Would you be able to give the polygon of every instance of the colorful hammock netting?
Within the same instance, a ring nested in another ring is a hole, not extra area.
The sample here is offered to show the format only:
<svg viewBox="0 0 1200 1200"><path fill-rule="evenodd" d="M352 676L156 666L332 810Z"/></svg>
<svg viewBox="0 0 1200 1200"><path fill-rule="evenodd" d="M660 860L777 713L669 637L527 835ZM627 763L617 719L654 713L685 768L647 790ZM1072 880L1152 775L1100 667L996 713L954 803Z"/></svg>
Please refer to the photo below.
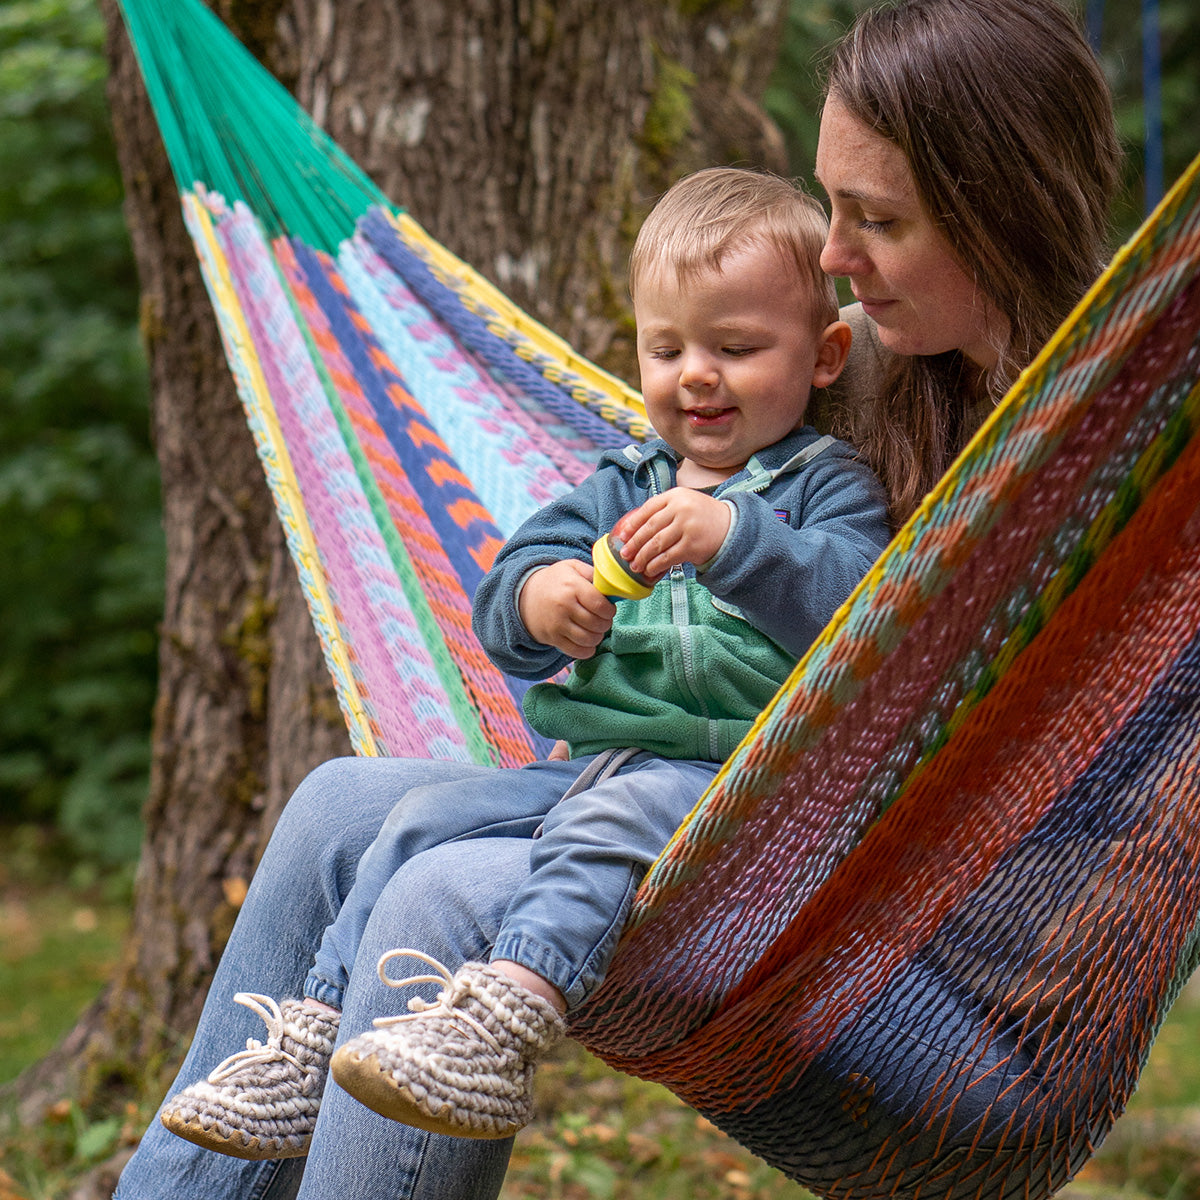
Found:
<svg viewBox="0 0 1200 1200"><path fill-rule="evenodd" d="M768 1162L824 1197L1045 1197L1060 1189L1101 1141L1130 1096L1161 1021L1200 956L1200 445L1200 159L1031 367L832 622L648 875L609 979L574 1021L574 1035L616 1067L663 1083ZM541 749L520 718L521 687L488 664L469 631L470 596L501 540L538 506L578 482L599 449L647 434L638 395L572 352L390 205L197 0L122 0L229 356L358 751L517 764Z"/></svg>

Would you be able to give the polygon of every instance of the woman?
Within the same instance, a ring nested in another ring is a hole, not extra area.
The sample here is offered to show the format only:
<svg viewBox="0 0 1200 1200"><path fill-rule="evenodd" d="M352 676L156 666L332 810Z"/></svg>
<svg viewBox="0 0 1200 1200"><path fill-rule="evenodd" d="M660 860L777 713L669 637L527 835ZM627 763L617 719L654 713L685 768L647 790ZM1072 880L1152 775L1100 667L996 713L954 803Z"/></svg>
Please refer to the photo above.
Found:
<svg viewBox="0 0 1200 1200"><path fill-rule="evenodd" d="M815 174L830 198L832 229L821 264L828 273L848 277L862 313L854 328L860 352L873 333L888 352L871 387L858 372L848 377L825 420L837 434L859 447L886 483L898 521L906 517L941 475L990 410L1080 299L1106 263L1107 207L1118 180L1120 157L1109 92L1099 66L1061 5L1045 1L917 0L866 14L837 47L830 65Z"/></svg>
<svg viewBox="0 0 1200 1200"><path fill-rule="evenodd" d="M860 447L886 483L897 521L913 509L1002 392L1086 290L1103 262L1107 204L1116 181L1119 156L1107 86L1086 43L1056 0L906 0L861 18L834 53L817 157L817 176L830 198L832 224L822 266L849 279L860 306L848 314L857 331L852 370L818 419ZM231 1042L263 1037L257 1017L228 1000L238 990L284 995L298 988L320 936L350 887L357 861L386 818L405 825L425 783L469 780L481 767L364 758L325 764L299 787L270 842L221 963L179 1083L211 1072ZM440 1138L380 1118L329 1084L307 1158L251 1163L196 1148L153 1123L118 1185L117 1200L318 1197L486 1198L499 1191L511 1143ZM339 1041L354 1037L397 1008L392 994L375 976L379 955L398 946L416 947L450 967L486 956L507 902L528 869L530 827L468 830L434 818L411 830L410 857L376 904L346 989Z"/></svg>

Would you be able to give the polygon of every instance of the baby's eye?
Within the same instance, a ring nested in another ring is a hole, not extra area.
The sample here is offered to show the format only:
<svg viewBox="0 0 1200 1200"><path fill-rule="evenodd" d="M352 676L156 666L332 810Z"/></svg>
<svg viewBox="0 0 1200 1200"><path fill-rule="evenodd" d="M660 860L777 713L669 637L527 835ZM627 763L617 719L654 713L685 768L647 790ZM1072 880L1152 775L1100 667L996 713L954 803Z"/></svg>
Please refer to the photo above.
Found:
<svg viewBox="0 0 1200 1200"><path fill-rule="evenodd" d="M679 350L675 348L661 347L659 348L652 348L649 352L649 358L661 360L671 360L679 356Z"/></svg>
<svg viewBox="0 0 1200 1200"><path fill-rule="evenodd" d="M743 357L754 353L756 347L750 346L727 346L723 348L723 353L731 357Z"/></svg>

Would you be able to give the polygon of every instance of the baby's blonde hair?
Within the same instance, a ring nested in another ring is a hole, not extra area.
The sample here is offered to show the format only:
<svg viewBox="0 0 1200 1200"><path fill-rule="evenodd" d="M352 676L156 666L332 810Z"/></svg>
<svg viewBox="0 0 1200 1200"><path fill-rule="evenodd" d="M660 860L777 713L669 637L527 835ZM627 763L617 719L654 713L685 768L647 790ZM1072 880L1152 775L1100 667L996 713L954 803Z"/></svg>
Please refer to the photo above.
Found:
<svg viewBox="0 0 1200 1200"><path fill-rule="evenodd" d="M786 263L794 265L801 279L810 285L814 322L819 330L838 318L836 283L821 270L819 260L829 225L820 203L789 180L766 172L737 168L705 168L678 181L662 196L641 227L631 255L629 286L635 300L640 282L664 267L684 277L719 268L725 255L759 242L776 250Z"/></svg>

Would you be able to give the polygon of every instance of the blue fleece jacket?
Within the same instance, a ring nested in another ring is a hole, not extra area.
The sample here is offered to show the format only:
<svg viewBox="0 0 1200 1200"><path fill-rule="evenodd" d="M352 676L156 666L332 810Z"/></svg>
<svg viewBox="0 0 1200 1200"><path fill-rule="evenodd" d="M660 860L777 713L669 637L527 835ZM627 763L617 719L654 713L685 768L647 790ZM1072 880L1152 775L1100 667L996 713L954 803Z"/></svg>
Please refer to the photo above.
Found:
<svg viewBox="0 0 1200 1200"><path fill-rule="evenodd" d="M637 746L666 757L724 761L889 540L886 503L882 486L849 446L804 427L754 456L744 469L719 485L712 494L731 505L732 526L720 550L699 575L691 565L674 568L643 601L619 601L614 625L592 658L576 662L565 684L542 683L528 691L524 708L531 725L546 737L567 740L575 757L615 746ZM499 669L523 679L545 679L572 661L558 650L535 642L518 616L517 591L532 570L570 556L590 563L592 544L626 512L675 484L676 454L662 440L604 453L595 472L573 491L529 518L504 546L474 597L473 628Z"/></svg>

